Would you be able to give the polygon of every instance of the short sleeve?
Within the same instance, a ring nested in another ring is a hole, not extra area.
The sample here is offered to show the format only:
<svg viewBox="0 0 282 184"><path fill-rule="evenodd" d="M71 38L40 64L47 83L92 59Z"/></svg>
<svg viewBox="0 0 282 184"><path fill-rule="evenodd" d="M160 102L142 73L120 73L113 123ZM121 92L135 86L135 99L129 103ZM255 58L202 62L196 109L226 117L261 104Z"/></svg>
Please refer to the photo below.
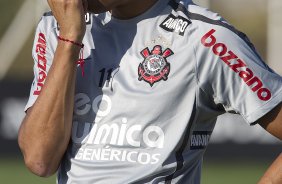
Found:
<svg viewBox="0 0 282 184"><path fill-rule="evenodd" d="M27 103L25 107L25 111L33 105L40 93L44 84L53 59L54 53L57 43L56 29L57 29L54 23L55 22L53 16L52 17L50 13L45 13L43 17L41 19L36 29L32 51L32 56L34 61L34 65L33 69L34 73L34 78L31 86L30 95Z"/></svg>
<svg viewBox="0 0 282 184"><path fill-rule="evenodd" d="M196 40L195 49L197 64L197 76L200 88L215 101L212 103L220 104L224 107L226 111L231 111L242 115L245 120L249 123L253 123L272 109L282 101L282 77L273 71L264 63L247 37L242 33L236 30L232 26L221 24L223 25L205 25L201 31L199 31L200 37L194 39Z"/></svg>

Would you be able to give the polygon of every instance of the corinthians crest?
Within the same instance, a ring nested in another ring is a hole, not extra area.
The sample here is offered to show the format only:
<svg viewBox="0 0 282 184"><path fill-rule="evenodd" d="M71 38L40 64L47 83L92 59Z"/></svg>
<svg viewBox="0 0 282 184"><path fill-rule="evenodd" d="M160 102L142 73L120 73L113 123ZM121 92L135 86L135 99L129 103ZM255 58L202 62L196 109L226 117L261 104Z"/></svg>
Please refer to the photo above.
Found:
<svg viewBox="0 0 282 184"><path fill-rule="evenodd" d="M167 81L170 70L170 63L167 62L166 58L174 54L172 50L168 48L163 51L162 52L162 48L160 45L156 45L152 50L151 52L148 47L141 51L141 55L143 56L144 60L139 66L138 69L139 81L143 80L148 83L149 83L151 87L157 82L161 80Z"/></svg>

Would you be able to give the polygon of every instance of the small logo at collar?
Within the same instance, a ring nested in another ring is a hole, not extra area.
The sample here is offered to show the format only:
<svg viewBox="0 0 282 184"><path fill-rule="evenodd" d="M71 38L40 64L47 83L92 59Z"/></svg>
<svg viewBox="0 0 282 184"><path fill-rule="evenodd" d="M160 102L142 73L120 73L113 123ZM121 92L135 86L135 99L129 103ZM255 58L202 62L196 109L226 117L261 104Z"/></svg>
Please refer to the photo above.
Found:
<svg viewBox="0 0 282 184"><path fill-rule="evenodd" d="M179 15L177 17L172 14L171 14L161 23L160 27L167 31L172 32L178 33L179 35L183 36L189 24L191 24L191 21Z"/></svg>
<svg viewBox="0 0 282 184"><path fill-rule="evenodd" d="M86 13L85 16L85 22L87 25L91 24L91 14L90 13Z"/></svg>

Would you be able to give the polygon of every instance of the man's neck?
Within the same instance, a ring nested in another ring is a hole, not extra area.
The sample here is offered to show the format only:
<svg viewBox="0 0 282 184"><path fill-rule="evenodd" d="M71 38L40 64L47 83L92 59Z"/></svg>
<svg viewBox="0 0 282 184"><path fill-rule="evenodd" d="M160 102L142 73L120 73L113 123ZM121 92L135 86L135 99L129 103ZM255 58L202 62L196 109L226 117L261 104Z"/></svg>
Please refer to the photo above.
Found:
<svg viewBox="0 0 282 184"><path fill-rule="evenodd" d="M143 13L153 6L158 0L142 0L138 1L134 1L127 3L123 5L118 6L110 11L114 17L118 18L119 19L129 19L137 16Z"/></svg>

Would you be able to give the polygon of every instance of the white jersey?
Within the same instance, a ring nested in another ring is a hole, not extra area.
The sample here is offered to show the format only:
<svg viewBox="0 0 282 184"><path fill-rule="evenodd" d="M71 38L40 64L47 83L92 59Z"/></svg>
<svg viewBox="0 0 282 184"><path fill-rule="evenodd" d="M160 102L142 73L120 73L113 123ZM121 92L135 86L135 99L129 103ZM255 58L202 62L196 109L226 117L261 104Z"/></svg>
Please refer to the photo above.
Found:
<svg viewBox="0 0 282 184"><path fill-rule="evenodd" d="M58 171L58 184L95 184L158 183L199 184L202 158L218 115L228 112L239 113L249 124L253 123L280 103L282 98L282 78L267 67L245 35L228 24L218 15L195 5L189 1L159 0L154 6L141 15L129 20L120 20L115 18L108 12L96 15L86 14L87 30L84 39L85 73L84 78L78 65L73 122L71 141ZM33 51L35 77L26 109L32 106L41 90L52 62L58 39L59 29L56 21L51 13L46 13L42 18L37 29Z"/></svg>

